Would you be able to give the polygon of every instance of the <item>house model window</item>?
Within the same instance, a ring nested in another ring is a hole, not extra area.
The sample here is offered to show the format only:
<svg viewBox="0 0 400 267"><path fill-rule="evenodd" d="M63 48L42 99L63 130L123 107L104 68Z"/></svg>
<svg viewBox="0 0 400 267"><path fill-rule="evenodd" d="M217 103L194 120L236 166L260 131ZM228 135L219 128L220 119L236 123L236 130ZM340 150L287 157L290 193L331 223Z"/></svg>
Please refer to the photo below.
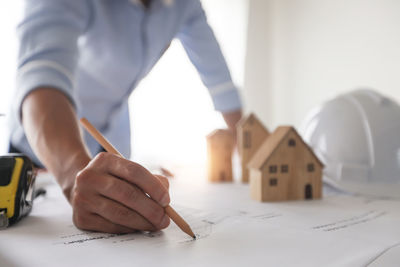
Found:
<svg viewBox="0 0 400 267"><path fill-rule="evenodd" d="M270 178L269 183L270 186L277 186L277 178Z"/></svg>
<svg viewBox="0 0 400 267"><path fill-rule="evenodd" d="M288 144L288 146L292 147L296 146L296 141L293 139L289 139Z"/></svg>
<svg viewBox="0 0 400 267"><path fill-rule="evenodd" d="M289 166L286 164L282 165L281 166L281 173L288 173L289 169Z"/></svg>
<svg viewBox="0 0 400 267"><path fill-rule="evenodd" d="M249 131L245 131L244 134L244 147L246 148L250 148L251 146L251 133Z"/></svg>
<svg viewBox="0 0 400 267"><path fill-rule="evenodd" d="M269 172L272 173L277 173L277 165L273 165L269 166Z"/></svg>
<svg viewBox="0 0 400 267"><path fill-rule="evenodd" d="M308 173L309 172L314 172L314 164L313 163L309 163L307 166Z"/></svg>

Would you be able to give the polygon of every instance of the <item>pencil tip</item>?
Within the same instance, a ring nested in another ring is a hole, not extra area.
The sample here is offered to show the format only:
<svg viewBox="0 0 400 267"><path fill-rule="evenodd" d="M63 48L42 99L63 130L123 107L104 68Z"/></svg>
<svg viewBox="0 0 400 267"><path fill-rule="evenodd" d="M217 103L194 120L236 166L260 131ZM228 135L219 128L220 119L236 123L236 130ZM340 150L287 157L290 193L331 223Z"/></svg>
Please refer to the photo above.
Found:
<svg viewBox="0 0 400 267"><path fill-rule="evenodd" d="M196 236L195 235L191 236L194 238L192 239L196 239Z"/></svg>

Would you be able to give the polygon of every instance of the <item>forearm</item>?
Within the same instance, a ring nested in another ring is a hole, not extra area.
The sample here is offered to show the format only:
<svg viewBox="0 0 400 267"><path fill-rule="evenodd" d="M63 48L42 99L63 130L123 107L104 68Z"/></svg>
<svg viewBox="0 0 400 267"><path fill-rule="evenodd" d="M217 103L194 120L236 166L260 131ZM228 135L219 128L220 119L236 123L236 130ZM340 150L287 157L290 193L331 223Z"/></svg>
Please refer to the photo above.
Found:
<svg viewBox="0 0 400 267"><path fill-rule="evenodd" d="M74 184L76 175L90 160L90 156L84 145L80 132L77 119L72 105L64 94L56 90L47 88L42 88L34 91L26 97L22 105L22 121L26 136L34 152L45 166L56 178L67 198L70 199L70 192Z"/></svg>

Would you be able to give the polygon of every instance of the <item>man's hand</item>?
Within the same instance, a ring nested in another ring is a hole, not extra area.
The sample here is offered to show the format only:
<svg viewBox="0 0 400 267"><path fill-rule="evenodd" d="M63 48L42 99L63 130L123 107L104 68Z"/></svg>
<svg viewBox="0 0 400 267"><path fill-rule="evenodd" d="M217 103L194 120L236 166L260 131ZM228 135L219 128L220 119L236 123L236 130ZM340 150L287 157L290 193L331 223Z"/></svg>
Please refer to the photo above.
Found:
<svg viewBox="0 0 400 267"><path fill-rule="evenodd" d="M237 110L235 111L224 113L223 114L224 119L229 129L232 133L236 144L237 144L237 137L236 124L238 123L242 116L242 112L241 110Z"/></svg>
<svg viewBox="0 0 400 267"><path fill-rule="evenodd" d="M163 208L169 204L170 200L168 192L168 182L165 177L153 175L140 165L112 154L103 152L99 154L82 170L77 174L75 184L72 190L70 198L70 202L73 208L73 220L75 225L81 229L98 231L112 233L128 233L137 230L155 231L165 228L169 225L170 221Z"/></svg>

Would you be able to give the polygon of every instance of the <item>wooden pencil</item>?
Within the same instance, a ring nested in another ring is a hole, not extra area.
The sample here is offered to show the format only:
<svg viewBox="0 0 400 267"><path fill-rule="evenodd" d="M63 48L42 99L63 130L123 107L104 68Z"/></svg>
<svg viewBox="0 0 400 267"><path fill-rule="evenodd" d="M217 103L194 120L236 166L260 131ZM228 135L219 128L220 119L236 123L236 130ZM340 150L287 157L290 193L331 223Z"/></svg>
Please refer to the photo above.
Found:
<svg viewBox="0 0 400 267"><path fill-rule="evenodd" d="M86 118L82 118L81 117L80 122L83 126L91 135L106 151L117 155L123 158L123 155L104 137ZM174 223L184 232L193 238L196 239L195 235L188 224L172 207L168 205L165 209L166 214L167 214Z"/></svg>

